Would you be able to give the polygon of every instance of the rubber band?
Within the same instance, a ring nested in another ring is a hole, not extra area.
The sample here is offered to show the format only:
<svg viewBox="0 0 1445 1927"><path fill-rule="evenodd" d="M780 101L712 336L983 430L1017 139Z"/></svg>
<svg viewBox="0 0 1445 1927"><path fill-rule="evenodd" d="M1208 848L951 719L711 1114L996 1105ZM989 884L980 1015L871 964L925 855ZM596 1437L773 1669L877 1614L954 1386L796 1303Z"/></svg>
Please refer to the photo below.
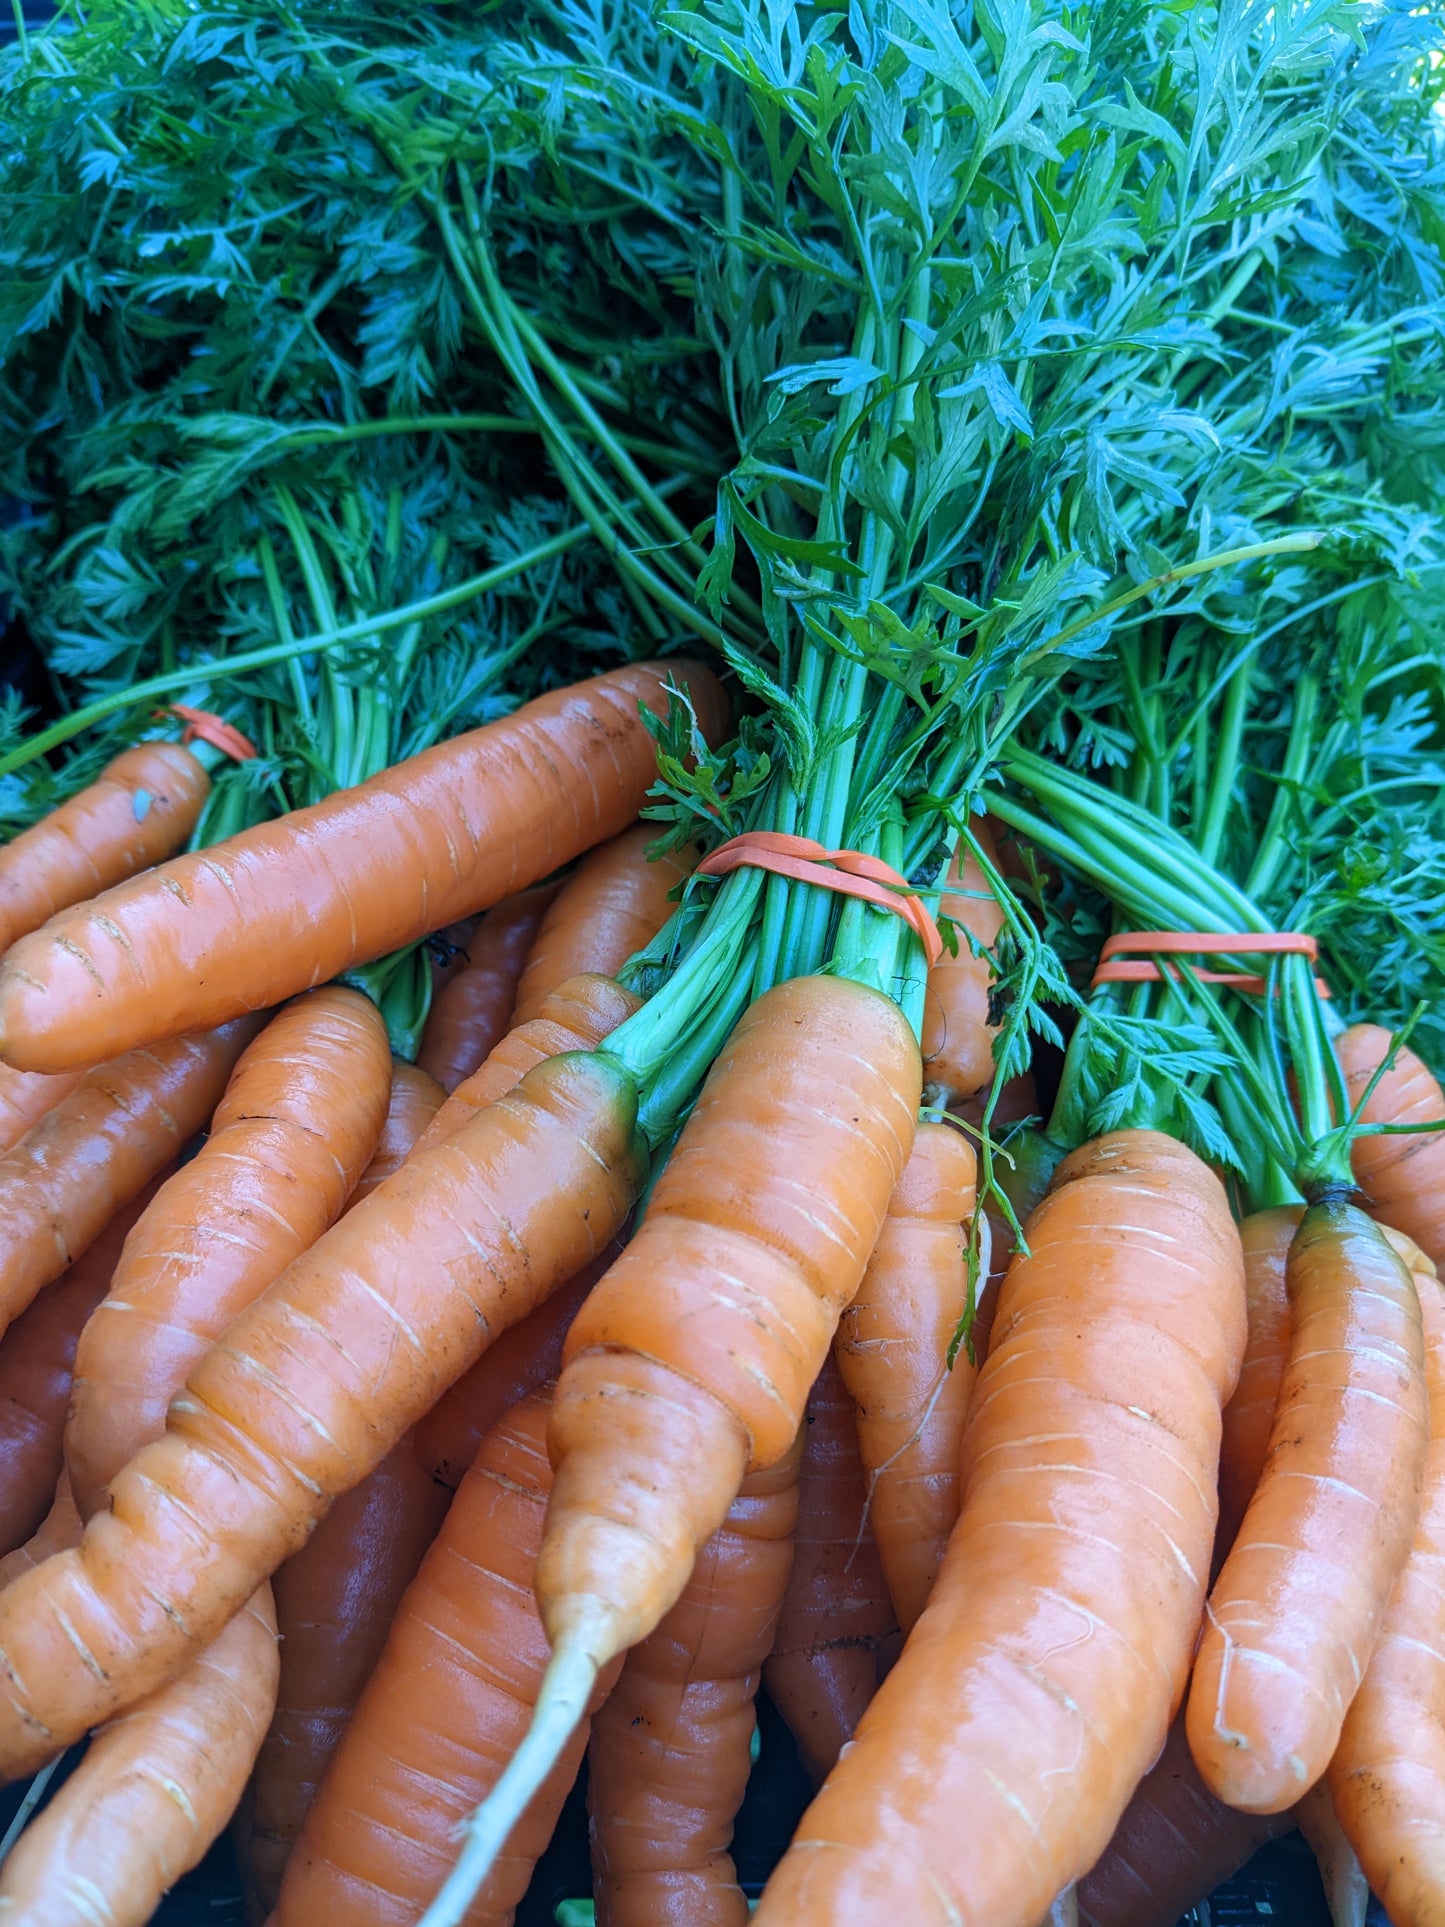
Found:
<svg viewBox="0 0 1445 1927"><path fill-rule="evenodd" d="M1318 959L1318 944L1312 936L1296 932L1193 933L1170 931L1129 931L1112 936L1104 943L1090 988L1113 982L1163 982L1166 974L1153 959L1156 955L1302 955L1312 962ZM1198 981L1228 985L1250 994L1262 994L1267 988L1266 978L1251 973L1197 969L1190 974ZM1315 986L1322 998L1331 996L1325 981L1316 974ZM1185 973L1171 966L1167 975L1177 982ZM1144 958L1118 960L1137 952L1152 953Z"/></svg>
<svg viewBox="0 0 1445 1927"><path fill-rule="evenodd" d="M812 839L780 832L754 831L732 839L710 854L698 867L695 874L722 877L741 867L755 867L798 881L857 898L902 917L919 937L931 969L943 954L944 944L934 917L901 874L877 857L851 850L830 850Z"/></svg>
<svg viewBox="0 0 1445 1927"><path fill-rule="evenodd" d="M155 717L174 716L186 725L180 739L183 747L194 740L202 740L238 762L256 758L259 752L247 737L215 713L183 704L175 704L154 712Z"/></svg>

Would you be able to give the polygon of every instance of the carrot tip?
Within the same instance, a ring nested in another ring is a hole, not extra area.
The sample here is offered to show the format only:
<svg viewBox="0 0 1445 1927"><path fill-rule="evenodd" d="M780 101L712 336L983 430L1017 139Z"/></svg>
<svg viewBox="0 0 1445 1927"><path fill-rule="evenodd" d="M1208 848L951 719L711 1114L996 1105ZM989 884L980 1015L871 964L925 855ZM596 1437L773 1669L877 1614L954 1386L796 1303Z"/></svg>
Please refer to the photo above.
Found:
<svg viewBox="0 0 1445 1927"><path fill-rule="evenodd" d="M493 1789L460 1830L463 1843L459 1859L419 1922L417 1927L460 1927L514 1827L552 1771L567 1740L585 1714L599 1669L588 1651L563 1643L556 1649L541 1683L530 1729Z"/></svg>

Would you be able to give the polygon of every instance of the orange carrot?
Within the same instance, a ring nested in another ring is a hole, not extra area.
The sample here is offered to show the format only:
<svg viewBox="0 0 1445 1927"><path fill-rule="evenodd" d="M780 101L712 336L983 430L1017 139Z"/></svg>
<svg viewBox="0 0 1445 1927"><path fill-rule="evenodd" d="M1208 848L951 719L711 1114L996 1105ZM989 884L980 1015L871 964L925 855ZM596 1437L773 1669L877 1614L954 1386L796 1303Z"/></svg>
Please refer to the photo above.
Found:
<svg viewBox="0 0 1445 1927"><path fill-rule="evenodd" d="M639 1007L639 999L609 978L583 975L566 981L546 999L537 1016L507 1032L478 1069L452 1092L420 1139L417 1148L426 1150L448 1138L469 1118L514 1087L525 1073L552 1055L595 1047Z"/></svg>
<svg viewBox="0 0 1445 1927"><path fill-rule="evenodd" d="M1249 1861L1259 1847L1291 1830L1293 1815L1262 1816L1239 1813L1215 1799L1200 1778L1191 1758L1182 1720L1175 1722L1159 1760L1137 1787L1103 1856L1078 1884L1080 1927L1176 1927L1185 1914Z"/></svg>
<svg viewBox="0 0 1445 1927"><path fill-rule="evenodd" d="M1222 1406L1234 1383L1245 1341L1241 1250L1220 1181L1184 1147L1151 1131L1119 1131L1067 1158L1028 1228L1030 1254L1016 1259L1005 1281L989 1358L978 1379L962 1445L963 1507L930 1603L764 1892L756 1927L854 1927L895 1919L912 1927L1034 1927L1060 1892L1097 1862L1141 1777L1159 1753L1184 1686L1207 1581Z"/></svg>
<svg viewBox="0 0 1445 1927"><path fill-rule="evenodd" d="M964 1350L949 1369L948 1353L968 1302L965 1222L975 1210L975 1158L963 1133L942 1123L920 1125L860 1291L841 1318L835 1348L839 1369L856 1405L858 1442L868 1486L868 1516L900 1626L906 1634L922 1612L958 1512L958 1449L975 1373Z"/></svg>
<svg viewBox="0 0 1445 1927"><path fill-rule="evenodd" d="M62 1469L50 1507L41 1523L27 1541L0 1558L0 1587L7 1586L15 1579L31 1571L54 1554L74 1546L81 1536L82 1522L71 1492L68 1479Z"/></svg>
<svg viewBox="0 0 1445 1927"><path fill-rule="evenodd" d="M1358 1136L1351 1142L1351 1164L1369 1215L1409 1236L1437 1266L1445 1265L1445 1133L1435 1132ZM1445 1091L1413 1051L1403 1045L1371 1094L1362 1114L1365 1123L1418 1124L1445 1121ZM1351 1026L1334 1044L1352 1103L1357 1102L1389 1052L1390 1032L1370 1023Z"/></svg>
<svg viewBox="0 0 1445 1927"><path fill-rule="evenodd" d="M651 1635L629 1653L617 1684L594 1717L588 1751L590 1828L598 1927L746 1927L749 1912L728 1849L747 1782L759 1670L771 1646L792 1559L802 1438L778 1464L748 1476L723 1525L703 1549L679 1600Z"/></svg>
<svg viewBox="0 0 1445 1927"><path fill-rule="evenodd" d="M0 1264L0 1332L88 1247L107 1224L182 1147L207 1118L222 1093L232 1066L260 1024L250 1017L211 1032L133 1052L93 1070L0 1161L0 1219L7 1229Z"/></svg>
<svg viewBox="0 0 1445 1927"><path fill-rule="evenodd" d="M774 1464L791 1444L843 1307L856 1291L911 1144L921 1082L917 1043L893 1001L847 978L802 977L773 987L744 1013L717 1059L652 1194L640 1231L583 1305L569 1333L549 1437L557 1475L537 1577L538 1600L554 1652L533 1728L491 1802L472 1819L458 1864L428 1914L429 1927L461 1920L474 1890L583 1710L600 1666L650 1633L682 1593L698 1549L722 1523L746 1472Z"/></svg>
<svg viewBox="0 0 1445 1927"><path fill-rule="evenodd" d="M483 1437L513 1406L560 1372L566 1334L583 1300L618 1255L620 1245L614 1242L578 1275L514 1327L503 1333L466 1374L452 1384L414 1430L414 1446L417 1459L430 1478L455 1491L473 1462Z"/></svg>
<svg viewBox="0 0 1445 1927"><path fill-rule="evenodd" d="M1245 1264L1248 1337L1238 1385L1224 1412L1219 1478L1220 1510L1215 1557L1221 1561L1232 1547L1265 1465L1290 1346L1290 1318L1286 1279L1288 1251L1303 1213L1303 1207L1283 1207L1253 1213L1240 1225Z"/></svg>
<svg viewBox="0 0 1445 1927"><path fill-rule="evenodd" d="M969 939L974 938L984 951L996 944L1004 922L1004 914L971 850L961 841L948 870L939 910L956 928L957 953L945 953L928 973L922 1043L924 1075L930 1094L966 1100L983 1088L994 1075L993 1040L1000 1026L989 1019L992 968L987 954L975 954ZM992 862L996 860L992 837L984 820L976 819L969 826Z"/></svg>
<svg viewBox="0 0 1445 1927"><path fill-rule="evenodd" d="M109 1223L84 1255L17 1320L0 1343L0 1554L24 1543L43 1521L52 1503L63 1466L63 1434L69 1404L75 1351L83 1326L107 1291L123 1242L169 1173L162 1173Z"/></svg>
<svg viewBox="0 0 1445 1927"><path fill-rule="evenodd" d="M448 1095L479 1067L511 1025L517 983L544 912L556 893L556 887L548 884L504 899L483 917L470 937L459 969L450 972L434 994L419 1053L418 1063L435 1077Z"/></svg>
<svg viewBox="0 0 1445 1927"><path fill-rule="evenodd" d="M394 1176L335 1225L234 1322L172 1402L166 1436L146 1447L111 1482L109 1507L90 1520L79 1547L50 1560L0 1596L0 1774L17 1774L178 1673L286 1556L299 1549L336 1496L360 1482L497 1334L579 1271L618 1230L639 1188L644 1160L636 1134L636 1087L629 1073L607 1057L568 1055L539 1064L518 1087L431 1151L417 1150Z"/></svg>
<svg viewBox="0 0 1445 1927"><path fill-rule="evenodd" d="M351 1193L346 1209L352 1209L399 1169L445 1100L441 1084L425 1070L403 1061L393 1063L388 1110L372 1158Z"/></svg>
<svg viewBox="0 0 1445 1927"><path fill-rule="evenodd" d="M532 1594L532 1578L551 1473L544 1444L548 1396L534 1392L490 1431L393 1621L383 1654L358 1704L287 1867L272 1927L343 1921L346 1927L411 1927L454 1858L454 1826L492 1782L525 1729L546 1663L547 1645ZM580 1763L586 1735L579 1729L468 1919L469 1927L502 1927L520 1900Z"/></svg>
<svg viewBox="0 0 1445 1927"><path fill-rule="evenodd" d="M72 1927L104 1921L106 1927L145 1927L166 1888L199 1861L230 1818L269 1718L277 1683L276 1626L266 1588L231 1622L184 1676L97 1733L78 1768L24 1834L0 1871L0 1922L24 1922L26 1927Z"/></svg>
<svg viewBox="0 0 1445 1927"><path fill-rule="evenodd" d="M647 850L657 839L657 826L638 824L589 853L545 913L518 984L512 1023L521 1024L540 1014L549 994L578 973L612 976L656 935L674 910L668 894L695 868L699 852L690 848L647 861Z"/></svg>
<svg viewBox="0 0 1445 1927"><path fill-rule="evenodd" d="M831 1357L825 1364L807 1402L792 1567L764 1677L768 1693L793 1734L799 1754L815 1785L827 1776L878 1687L882 1649L897 1622L865 1506L866 1488L851 1398Z"/></svg>
<svg viewBox="0 0 1445 1927"><path fill-rule="evenodd" d="M1417 1253L1412 1267L1425 1331L1430 1437L1421 1508L1410 1553L1396 1585L1362 1683L1350 1707L1329 1769L1328 1786L1342 1827L1392 1922L1419 1927L1445 1919L1445 1609L1445 1301L1428 1257Z"/></svg>
<svg viewBox="0 0 1445 1927"><path fill-rule="evenodd" d="M1369 1904L1369 1886L1359 1862L1338 1821L1327 1778L1318 1782L1290 1813L1313 1853L1326 1899L1331 1927L1366 1927Z"/></svg>
<svg viewBox="0 0 1445 1927"><path fill-rule="evenodd" d="M266 1914L274 1907L285 1867L329 1762L382 1651L399 1602L442 1523L451 1495L426 1476L405 1439L366 1480L340 1499L304 1548L275 1572L273 1586L281 1645L280 1678L275 1713L257 1759L244 1851L250 1889Z"/></svg>
<svg viewBox="0 0 1445 1927"><path fill-rule="evenodd" d="M47 921L51 916L105 890L170 855L187 841L210 792L210 778L191 751L175 743L147 742L125 750L107 765L96 780L0 850L0 952ZM114 1053L103 1047L92 1061Z"/></svg>
<svg viewBox="0 0 1445 1927"><path fill-rule="evenodd" d="M0 1064L0 1153L7 1151L20 1141L33 1126L75 1088L85 1071L79 1069L52 1076L15 1070Z"/></svg>
<svg viewBox="0 0 1445 1927"><path fill-rule="evenodd" d="M357 990L334 986L306 994L279 1013L242 1056L218 1106L203 1150L171 1178L127 1240L106 1296L80 1338L65 1449L72 1487L83 1517L95 1512L108 1481L147 1442L163 1432L167 1407L189 1372L236 1316L336 1220L376 1147L388 1106L391 1061L386 1029L376 1006Z"/></svg>
<svg viewBox="0 0 1445 1927"><path fill-rule="evenodd" d="M725 712L719 687L707 670L675 660L665 665L632 665L537 699L503 720L432 748L352 789L166 864L62 916L14 948L0 968L0 1056L18 1068L54 1072L270 1005L402 946L531 884L632 821L656 772L655 750L640 709L665 710L669 679L685 683L710 735L718 733Z"/></svg>
<svg viewBox="0 0 1445 1927"><path fill-rule="evenodd" d="M1420 1311L1410 1272L1370 1219L1348 1203L1325 1201L1306 1210L1290 1248L1287 1269L1292 1339L1264 1472L1211 1595L1189 1699L1188 1732L1197 1766L1216 1795L1242 1810L1271 1813L1293 1805L1327 1769L1416 1527L1428 1433Z"/></svg>

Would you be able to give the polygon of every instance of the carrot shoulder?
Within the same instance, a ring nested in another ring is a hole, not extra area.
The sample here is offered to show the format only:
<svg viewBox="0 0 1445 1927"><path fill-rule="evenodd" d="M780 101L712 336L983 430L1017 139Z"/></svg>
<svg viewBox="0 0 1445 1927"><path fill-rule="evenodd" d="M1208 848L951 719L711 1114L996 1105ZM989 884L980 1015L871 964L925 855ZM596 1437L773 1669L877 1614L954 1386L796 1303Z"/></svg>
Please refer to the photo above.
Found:
<svg viewBox="0 0 1445 1927"><path fill-rule="evenodd" d="M1325 1773L1416 1527L1428 1434L1420 1309L1411 1274L1374 1224L1352 1205L1325 1201L1306 1211L1290 1248L1287 1273L1291 1315L1290 1351L1264 1473L1213 1590L1190 1693L1187 1731L1200 1772L1219 1798L1248 1811L1274 1812L1294 1804Z"/></svg>
<svg viewBox="0 0 1445 1927"><path fill-rule="evenodd" d="M197 757L177 743L149 742L125 750L108 764L96 780L0 850L0 952L47 921L50 917L117 884L170 855L188 840L210 792L210 781Z"/></svg>
<svg viewBox="0 0 1445 1927"><path fill-rule="evenodd" d="M884 1641L896 1631L896 1619L866 1508L867 1491L854 1420L853 1402L830 1357L810 1393L804 1421L793 1560L773 1642L764 1667L766 1689L793 1736L804 1765L816 1786L830 1771L878 1687Z"/></svg>
<svg viewBox="0 0 1445 1927"><path fill-rule="evenodd" d="M103 1229L208 1119L242 1050L260 1026L255 1019L243 1019L217 1030L134 1051L87 1073L71 1093L0 1159L0 1220L6 1227L0 1260L0 1331L85 1251Z"/></svg>
<svg viewBox="0 0 1445 1927"><path fill-rule="evenodd" d="M1327 1775L1330 1793L1347 1837L1392 1921L1424 1924L1445 1919L1445 1627L1445 1298L1427 1258L1414 1271L1425 1335L1430 1434L1421 1508L1409 1556L1396 1584L1360 1689L1351 1705Z"/></svg>
<svg viewBox="0 0 1445 1927"><path fill-rule="evenodd" d="M14 948L0 968L0 1056L20 1069L59 1071L276 1003L488 906L537 880L632 821L655 774L655 753L640 708L665 709L668 680L684 681L710 732L724 715L719 687L706 669L680 663L632 665L537 699L507 718L426 751L359 786L198 853L173 860L64 915Z"/></svg>
<svg viewBox="0 0 1445 1927"><path fill-rule="evenodd" d="M1036 1927L1061 1891L1099 1859L1137 1783L1159 1753L1184 1687L1208 1574L1221 1411L1237 1373L1245 1339L1241 1248L1219 1180L1185 1148L1151 1131L1121 1131L1063 1163L1004 1285L989 1358L979 1377L962 1444L963 1509L929 1605L767 1887L755 1921L762 1927L856 1927L892 1919L919 1927Z"/></svg>
<svg viewBox="0 0 1445 1927"><path fill-rule="evenodd" d="M93 1513L109 1480L146 1442L162 1433L170 1399L225 1328L336 1220L375 1148L387 1111L391 1064L387 1033L376 1006L358 991L334 985L298 999L278 1014L241 1057L212 1119L210 1134L199 1153L170 1179L127 1239L109 1289L80 1338L65 1449L73 1490L83 1516Z"/></svg>
<svg viewBox="0 0 1445 1927"><path fill-rule="evenodd" d="M334 1498L362 1480L490 1341L594 1258L626 1218L642 1176L634 1082L618 1064L600 1057L568 1056L542 1063L519 1086L434 1150L414 1154L395 1175L334 1226L227 1329L172 1402L166 1436L145 1447L111 1482L109 1507L91 1519L79 1547L43 1564L0 1597L0 1774L19 1773L179 1672L279 1563L303 1544Z"/></svg>
<svg viewBox="0 0 1445 1927"><path fill-rule="evenodd" d="M961 1132L943 1123L922 1123L858 1293L840 1320L835 1349L839 1367L856 1406L858 1442L868 1482L868 1515L900 1625L905 1633L914 1625L928 1597L958 1511L958 1451L975 1372L963 1348L949 1368L949 1351L968 1306L967 1225L976 1204L974 1152Z"/></svg>

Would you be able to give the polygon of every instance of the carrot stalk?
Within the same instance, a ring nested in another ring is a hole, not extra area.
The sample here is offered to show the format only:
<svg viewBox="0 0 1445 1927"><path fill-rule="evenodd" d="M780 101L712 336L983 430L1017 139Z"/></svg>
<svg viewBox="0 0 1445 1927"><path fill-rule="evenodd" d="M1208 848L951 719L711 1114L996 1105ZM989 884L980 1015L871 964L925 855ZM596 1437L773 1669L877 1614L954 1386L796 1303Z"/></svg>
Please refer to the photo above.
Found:
<svg viewBox="0 0 1445 1927"><path fill-rule="evenodd" d="M537 1575L538 1602L554 1650L530 1732L489 1799L468 1824L461 1860L425 1918L425 1927L452 1927L584 1709L600 1666L647 1635L680 1596L698 1549L721 1524L746 1472L774 1463L790 1448L843 1307L855 1293L912 1142L921 1078L917 1041L893 1001L843 976L785 981L746 1009L707 1079L630 1245L587 1300L570 1331L549 1432L557 1473Z"/></svg>
<svg viewBox="0 0 1445 1927"><path fill-rule="evenodd" d="M110 762L95 781L0 849L0 952L38 928L51 917L148 868L181 847L193 831L210 790L210 779L198 758L179 744L157 741L130 747Z"/></svg>
<svg viewBox="0 0 1445 1927"><path fill-rule="evenodd" d="M1329 1201L1306 1210L1287 1257L1292 1338L1265 1470L1211 1595L1190 1694L1187 1729L1197 1765L1216 1796L1247 1811L1274 1812L1296 1804L1328 1767L1415 1531L1428 1438L1421 1315L1411 1273L1371 1220L1349 1204Z"/></svg>
<svg viewBox="0 0 1445 1927"><path fill-rule="evenodd" d="M0 1331L87 1249L107 1225L179 1151L210 1114L239 1055L259 1027L259 1018L246 1018L207 1033L135 1051L88 1072L68 1095L0 1160L0 1218L7 1231L0 1261Z"/></svg>
<svg viewBox="0 0 1445 1927"><path fill-rule="evenodd" d="M670 681L686 687L709 735L718 733L724 714L722 694L706 669L679 662L632 665L537 699L506 718L408 759L357 787L163 866L73 910L13 948L0 968L0 1056L18 1068L54 1072L225 1020L283 999L408 944L527 886L633 821L656 772L655 750L640 710L665 711Z"/></svg>
<svg viewBox="0 0 1445 1927"><path fill-rule="evenodd" d="M949 1367L950 1348L968 1307L967 1230L976 1202L974 1153L961 1132L941 1123L922 1123L859 1291L841 1317L835 1348L839 1367L857 1408L857 1434L868 1482L868 1515L900 1625L906 1634L922 1612L958 1511L958 1450L975 1372L963 1350Z"/></svg>
<svg viewBox="0 0 1445 1927"><path fill-rule="evenodd" d="M962 1445L963 1507L928 1607L764 1891L756 1927L857 1927L883 1919L930 1927L967 1922L1034 1927L1063 1888L1097 1861L1141 1776L1157 1756L1184 1688L1207 1580L1222 1407L1236 1378L1245 1340L1241 1249L1220 1181L1184 1147L1152 1131L1118 1131L1064 1160L1004 1284L989 1358L977 1383Z"/></svg>

